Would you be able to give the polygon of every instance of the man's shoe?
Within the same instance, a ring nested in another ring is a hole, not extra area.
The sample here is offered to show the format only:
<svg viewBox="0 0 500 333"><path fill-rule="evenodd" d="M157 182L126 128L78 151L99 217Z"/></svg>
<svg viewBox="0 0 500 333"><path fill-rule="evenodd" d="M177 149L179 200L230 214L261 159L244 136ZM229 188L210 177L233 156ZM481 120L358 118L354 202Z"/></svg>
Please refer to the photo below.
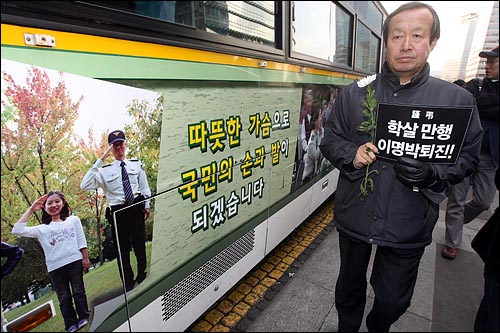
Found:
<svg viewBox="0 0 500 333"><path fill-rule="evenodd" d="M446 246L444 246L441 253L444 258L452 260L456 258L458 250L457 248L453 248Z"/></svg>
<svg viewBox="0 0 500 333"><path fill-rule="evenodd" d="M77 329L78 330L79 330L88 324L88 319L82 319L78 322Z"/></svg>

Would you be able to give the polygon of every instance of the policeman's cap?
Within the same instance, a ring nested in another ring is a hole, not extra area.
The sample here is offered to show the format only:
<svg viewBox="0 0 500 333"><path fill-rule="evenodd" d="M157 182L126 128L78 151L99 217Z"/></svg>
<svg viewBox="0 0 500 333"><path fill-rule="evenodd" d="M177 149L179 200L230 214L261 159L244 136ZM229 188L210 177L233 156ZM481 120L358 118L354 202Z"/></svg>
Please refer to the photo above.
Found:
<svg viewBox="0 0 500 333"><path fill-rule="evenodd" d="M116 142L121 141L126 141L124 132L120 130L115 130L117 131L112 131L108 136L108 143L111 145Z"/></svg>
<svg viewBox="0 0 500 333"><path fill-rule="evenodd" d="M483 58L490 57L499 57L499 46L497 46L497 47L490 51L483 51L479 53L479 56Z"/></svg>

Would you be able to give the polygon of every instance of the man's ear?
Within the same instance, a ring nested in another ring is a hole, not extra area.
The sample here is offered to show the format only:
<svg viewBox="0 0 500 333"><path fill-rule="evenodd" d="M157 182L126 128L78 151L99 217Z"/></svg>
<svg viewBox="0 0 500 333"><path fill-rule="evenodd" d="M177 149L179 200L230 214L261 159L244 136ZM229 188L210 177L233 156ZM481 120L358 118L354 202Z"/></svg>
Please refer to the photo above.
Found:
<svg viewBox="0 0 500 333"><path fill-rule="evenodd" d="M435 40L431 42L430 47L431 51L433 51L433 50L437 44L437 40L438 41L436 38Z"/></svg>

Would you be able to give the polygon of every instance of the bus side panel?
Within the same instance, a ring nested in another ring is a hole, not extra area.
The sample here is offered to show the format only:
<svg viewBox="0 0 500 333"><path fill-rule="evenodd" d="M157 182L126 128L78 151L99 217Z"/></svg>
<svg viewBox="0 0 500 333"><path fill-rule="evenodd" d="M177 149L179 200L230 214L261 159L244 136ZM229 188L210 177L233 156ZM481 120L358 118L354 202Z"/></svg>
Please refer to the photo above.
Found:
<svg viewBox="0 0 500 333"><path fill-rule="evenodd" d="M183 82L175 86L155 87L164 97L162 128L158 173L157 192L171 191L166 195L160 195L156 199L151 271L164 276L172 273L225 238L244 229L243 233L266 220L269 207L290 195L290 186L283 186L283 177L289 185L294 170L288 166L293 164L294 155L288 152L296 150L288 145L296 142L297 124L301 93L300 88L258 85L245 83L205 82Z"/></svg>
<svg viewBox="0 0 500 333"><path fill-rule="evenodd" d="M313 195L311 205L311 214L315 210L329 197L336 191L339 174L339 169L335 169L329 173L315 183L312 190Z"/></svg>
<svg viewBox="0 0 500 333"><path fill-rule="evenodd" d="M187 276L180 282L130 318L132 331L153 331L180 332L185 330L211 306L235 285L254 267L264 258L267 221L265 221L222 251L218 255L194 272ZM240 249L248 244L248 239L253 239L253 247L247 254L233 265L218 278L193 297L187 304L180 304L186 297L190 298L190 290L196 288L207 275L221 269L221 262L227 259L235 249ZM128 323L126 322L115 330L123 332L129 331ZM173 315L172 309L179 309Z"/></svg>
<svg viewBox="0 0 500 333"><path fill-rule="evenodd" d="M299 196L289 203L275 214L270 217L268 231L266 247L266 255L269 253L323 203L336 191L337 184L339 173L338 169L334 169L323 177L317 180L312 187L309 188Z"/></svg>
<svg viewBox="0 0 500 333"><path fill-rule="evenodd" d="M269 253L299 225L309 216L311 209L311 205L313 194L313 187L311 187L273 215L269 219L267 240L266 247L266 255Z"/></svg>

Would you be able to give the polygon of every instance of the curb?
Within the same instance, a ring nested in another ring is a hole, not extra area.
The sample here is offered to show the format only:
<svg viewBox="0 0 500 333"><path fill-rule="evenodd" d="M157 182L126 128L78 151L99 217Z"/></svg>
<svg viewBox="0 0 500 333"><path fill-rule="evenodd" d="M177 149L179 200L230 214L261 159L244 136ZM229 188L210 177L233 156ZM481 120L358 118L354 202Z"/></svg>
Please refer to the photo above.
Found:
<svg viewBox="0 0 500 333"><path fill-rule="evenodd" d="M185 331L188 332L244 332L268 305L274 297L293 276L297 270L301 268L303 264L326 236L334 229L333 218L333 197L324 203L286 238L253 269L242 278L239 283L230 290Z"/></svg>

